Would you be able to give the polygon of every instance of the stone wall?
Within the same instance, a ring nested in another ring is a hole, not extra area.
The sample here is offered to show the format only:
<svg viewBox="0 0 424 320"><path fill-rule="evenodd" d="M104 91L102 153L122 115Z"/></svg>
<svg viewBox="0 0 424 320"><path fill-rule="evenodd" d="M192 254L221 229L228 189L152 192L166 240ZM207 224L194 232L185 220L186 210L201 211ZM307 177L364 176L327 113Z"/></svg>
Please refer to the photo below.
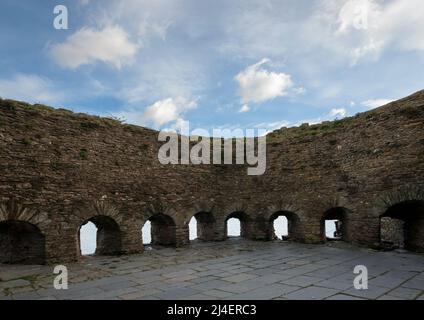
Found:
<svg viewBox="0 0 424 320"><path fill-rule="evenodd" d="M387 243L388 246L392 246L396 248L404 248L404 227L405 222L401 220L397 219L393 219L389 217L382 217L380 222L381 228L381 240L383 243Z"/></svg>
<svg viewBox="0 0 424 320"><path fill-rule="evenodd" d="M18 263L39 264L44 262L44 238L43 236L36 227L26 223L18 221L8 221L0 225L0 263Z"/></svg>
<svg viewBox="0 0 424 320"><path fill-rule="evenodd" d="M86 222L112 219L118 228L113 231L107 223L100 239L119 239L121 253L142 252L141 229L147 220L157 221L154 236L156 242L179 245L188 244L188 224L192 216L202 212L211 216L202 225L215 230L198 232L207 240L224 240L226 236L226 221L231 215L241 218L243 237L256 240L270 240L271 221L281 213L287 213L293 223L291 238L296 241L319 243L325 241L323 230L324 217L329 210L335 209L343 211L343 240L373 246L380 242L380 218L392 206L409 200L424 201L422 190L424 185L424 91L374 110L338 121L278 130L267 136L267 170L263 176L248 176L245 165L161 165L157 158L159 146L156 131L135 126L122 124L114 120L73 113L65 110L7 100L0 100L0 224L13 220L26 222L37 227L45 239L45 261L50 262L76 260L79 255L79 227ZM405 223L411 231L422 235L422 227L417 228L415 223ZM413 240L415 249L423 250L422 242ZM402 219L410 221L406 211ZM424 212L418 208L420 218ZM164 215L167 219L155 219Z"/></svg>

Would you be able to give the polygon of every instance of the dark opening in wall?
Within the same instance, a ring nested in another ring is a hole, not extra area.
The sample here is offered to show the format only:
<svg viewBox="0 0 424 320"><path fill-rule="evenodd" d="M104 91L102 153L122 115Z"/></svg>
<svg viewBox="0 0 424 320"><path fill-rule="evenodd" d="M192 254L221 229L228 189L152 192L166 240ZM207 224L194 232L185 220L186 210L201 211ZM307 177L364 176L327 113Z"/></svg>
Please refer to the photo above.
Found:
<svg viewBox="0 0 424 320"><path fill-rule="evenodd" d="M225 233L227 237L236 237L247 238L249 234L248 225L248 219L247 215L243 212L234 212L228 216L225 222Z"/></svg>
<svg viewBox="0 0 424 320"><path fill-rule="evenodd" d="M143 244L147 244L167 246L176 246L176 225L174 221L170 216L163 214L156 214L151 217L146 222L142 230Z"/></svg>
<svg viewBox="0 0 424 320"><path fill-rule="evenodd" d="M213 241L215 237L215 231L216 225L215 220L213 216L210 212L200 212L195 214L190 221L189 225L189 229L190 239L191 240L197 239L203 241Z"/></svg>
<svg viewBox="0 0 424 320"><path fill-rule="evenodd" d="M380 239L384 247L385 246L392 245L393 249L397 247L402 248L402 242L404 248L411 251L424 252L424 201L420 201L407 201L401 202L392 206L381 216L380 223Z"/></svg>
<svg viewBox="0 0 424 320"><path fill-rule="evenodd" d="M268 240L288 240L292 237L295 232L295 227L296 229L298 223L298 219L297 215L291 212L280 211L275 213L270 217L268 231L269 229Z"/></svg>
<svg viewBox="0 0 424 320"><path fill-rule="evenodd" d="M94 253L96 255L116 255L121 253L121 234L119 226L112 218L105 216L95 216L84 222L80 227L78 231L78 235L80 254L85 255ZM94 232L95 234L95 245L93 244L94 236Z"/></svg>
<svg viewBox="0 0 424 320"><path fill-rule="evenodd" d="M21 264L43 264L45 261L45 238L39 229L31 223L15 220L6 221L0 222L0 263Z"/></svg>
<svg viewBox="0 0 424 320"><path fill-rule="evenodd" d="M393 249L398 249L396 248L402 249L404 248L405 240L405 230L404 221L397 219L389 217L380 217L380 239L383 247Z"/></svg>
<svg viewBox="0 0 424 320"><path fill-rule="evenodd" d="M342 240L346 240L347 236L347 225L346 210L340 207L336 207L330 209L325 212L324 217L321 222L321 233L324 240L335 241Z"/></svg>

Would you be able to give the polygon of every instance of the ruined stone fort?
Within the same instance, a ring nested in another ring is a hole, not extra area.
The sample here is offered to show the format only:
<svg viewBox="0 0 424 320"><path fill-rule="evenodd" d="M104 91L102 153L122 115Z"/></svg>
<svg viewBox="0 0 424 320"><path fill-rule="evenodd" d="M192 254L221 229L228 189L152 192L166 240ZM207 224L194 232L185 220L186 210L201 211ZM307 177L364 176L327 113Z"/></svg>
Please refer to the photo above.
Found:
<svg viewBox="0 0 424 320"><path fill-rule="evenodd" d="M336 219L341 222L340 237L342 241L379 249L401 237L405 249L424 252L424 90L408 97L373 110L340 120L277 130L267 135L267 168L264 175L248 177L245 165L162 165L158 160L158 151L163 142L158 142L158 131L121 123L117 120L74 113L70 111L9 100L0 100L0 263L49 263L77 261L81 255L79 232L81 226L90 221L98 227L96 255L130 254L143 252L141 231L145 221L151 221L152 244L172 246L190 245L188 223L194 215L197 220L198 236L200 241L224 241L227 237L227 220L235 216L241 223L241 238L266 242L274 239L273 220L284 215L288 220L289 241L318 244L327 241L324 230L325 219Z"/></svg>

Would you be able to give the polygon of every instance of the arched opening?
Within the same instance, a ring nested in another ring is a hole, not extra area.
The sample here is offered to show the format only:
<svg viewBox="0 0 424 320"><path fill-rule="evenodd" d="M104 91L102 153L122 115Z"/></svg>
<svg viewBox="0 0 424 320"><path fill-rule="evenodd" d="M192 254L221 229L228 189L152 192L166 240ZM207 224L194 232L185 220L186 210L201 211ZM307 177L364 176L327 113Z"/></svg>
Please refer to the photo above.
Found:
<svg viewBox="0 0 424 320"><path fill-rule="evenodd" d="M268 231L269 229L268 239L271 240L284 240L282 241L288 240L292 238L298 223L298 218L296 214L289 212L280 211L275 213L270 217Z"/></svg>
<svg viewBox="0 0 424 320"><path fill-rule="evenodd" d="M116 255L121 253L121 234L119 226L112 218L105 216L95 216L85 221L80 227L78 231L79 249L81 255L87 255L91 254L100 255Z"/></svg>
<svg viewBox="0 0 424 320"><path fill-rule="evenodd" d="M37 227L27 222L16 220L0 221L0 263L17 264L43 264L45 261L45 237Z"/></svg>
<svg viewBox="0 0 424 320"><path fill-rule="evenodd" d="M176 245L176 225L174 221L170 216L163 214L155 214L147 220L142 229L143 244L147 245L151 244L151 245L174 246Z"/></svg>
<svg viewBox="0 0 424 320"><path fill-rule="evenodd" d="M189 240L193 240L197 239L203 241L213 241L215 237L215 220L213 216L210 212L199 212L192 217L189 224Z"/></svg>
<svg viewBox="0 0 424 320"><path fill-rule="evenodd" d="M395 248L404 248L411 251L424 252L424 201L414 201L405 201L391 206L380 218L380 239L383 246Z"/></svg>
<svg viewBox="0 0 424 320"><path fill-rule="evenodd" d="M80 244L81 254L84 255L90 255L95 254L97 245L97 228L95 224L89 221L88 221L80 227Z"/></svg>
<svg viewBox="0 0 424 320"><path fill-rule="evenodd" d="M347 224L348 222L346 218L346 210L341 207L336 207L330 209L326 211L323 218L321 222L321 233L324 241L332 241L347 240Z"/></svg>
<svg viewBox="0 0 424 320"><path fill-rule="evenodd" d="M189 239L190 241L198 239L198 229L197 231L198 225L197 220L194 215L190 220L189 225Z"/></svg>
<svg viewBox="0 0 424 320"><path fill-rule="evenodd" d="M227 237L240 237L241 235L241 226L240 219L238 218L231 218L227 220Z"/></svg>
<svg viewBox="0 0 424 320"><path fill-rule="evenodd" d="M288 219L284 216L280 216L274 220L273 222L274 236L277 238L275 239L284 240L288 240Z"/></svg>
<svg viewBox="0 0 424 320"><path fill-rule="evenodd" d="M404 221L397 219L389 217L384 217L384 216L380 218L380 240L383 247L393 249L403 249L404 247L405 236L404 231L405 233Z"/></svg>
<svg viewBox="0 0 424 320"><path fill-rule="evenodd" d="M144 225L142 228L142 239L143 245L150 245L152 241L151 232L151 223L149 219Z"/></svg>
<svg viewBox="0 0 424 320"><path fill-rule="evenodd" d="M248 238L249 233L248 226L248 216L243 212L234 212L227 217L225 223L225 233L227 237L235 237Z"/></svg>

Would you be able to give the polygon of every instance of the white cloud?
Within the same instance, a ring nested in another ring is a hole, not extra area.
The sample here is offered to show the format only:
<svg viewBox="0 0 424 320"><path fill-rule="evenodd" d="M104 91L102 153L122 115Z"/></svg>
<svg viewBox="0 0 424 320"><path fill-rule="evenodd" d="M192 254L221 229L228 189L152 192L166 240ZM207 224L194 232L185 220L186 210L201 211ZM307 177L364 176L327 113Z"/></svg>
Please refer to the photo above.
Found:
<svg viewBox="0 0 424 320"><path fill-rule="evenodd" d="M296 87L298 88L293 88L293 91L295 94L302 95L306 93L306 89L303 87Z"/></svg>
<svg viewBox="0 0 424 320"><path fill-rule="evenodd" d="M248 105L246 104L245 104L239 109L239 113L244 113L249 111L250 109Z"/></svg>
<svg viewBox="0 0 424 320"><path fill-rule="evenodd" d="M370 99L372 100L368 100L361 103L364 106L370 109L373 109L387 104L394 101L395 100L385 99Z"/></svg>
<svg viewBox="0 0 424 320"><path fill-rule="evenodd" d="M336 35L341 36L338 40L348 46L352 45L351 53L352 59L352 65L356 64L359 60L369 57L377 59L384 50L417 51L424 51L424 10L416 10L422 6L422 0L394 0L385 2L374 0L349 0L344 3L339 11L338 26L336 31Z"/></svg>
<svg viewBox="0 0 424 320"><path fill-rule="evenodd" d="M136 55L138 45L130 41L127 33L119 26L108 26L100 30L88 28L82 28L67 38L65 42L52 45L50 49L50 53L54 60L61 66L65 68L75 69L82 65L91 64L97 61L108 63L119 69L126 64L130 64Z"/></svg>
<svg viewBox="0 0 424 320"><path fill-rule="evenodd" d="M354 48L351 52L352 59L351 61L351 65L353 66L357 64L362 58L369 56L375 59L379 59L378 58L384 45L383 41L377 42L376 42L372 39L371 38L370 42L360 47Z"/></svg>
<svg viewBox="0 0 424 320"><path fill-rule="evenodd" d="M206 83L207 72L199 69L200 67L190 59L190 56L173 55L169 53L161 51L152 56L146 57L143 63L138 64L131 68L132 74L125 80L125 84L121 90L117 91L117 98L124 99L129 104L138 104L142 103L146 100L160 100L164 97L176 97L180 96L185 97L199 96Z"/></svg>
<svg viewBox="0 0 424 320"><path fill-rule="evenodd" d="M291 123L289 121L281 120L283 121L268 122L264 122L257 124L253 125L254 128L261 129L265 129L267 133L269 133L275 130L280 129L283 127L289 127Z"/></svg>
<svg viewBox="0 0 424 320"><path fill-rule="evenodd" d="M260 67L269 62L269 59L262 59L261 61L248 67L243 71L238 74L235 78L239 85L239 92L242 103L260 103L277 97L286 95L293 84L290 75L283 73L278 73L266 70Z"/></svg>
<svg viewBox="0 0 424 320"><path fill-rule="evenodd" d="M157 129L166 124L172 129L176 128L184 121L183 116L187 111L197 108L197 102L194 100L189 100L183 97L178 97L174 98L170 97L156 102L151 105L144 108L138 108L133 105L112 114L114 116L123 120L128 123L144 126L152 126Z"/></svg>
<svg viewBox="0 0 424 320"><path fill-rule="evenodd" d="M141 37L145 38L154 35L158 37L165 42L168 31L173 22L169 21L158 21L160 22L153 21L149 21L151 20L147 18L143 18L145 19L141 22L140 23L138 29L138 33Z"/></svg>
<svg viewBox="0 0 424 320"><path fill-rule="evenodd" d="M36 75L28 74L17 74L9 79L0 79L0 97L24 101L32 103L56 104L62 102L63 98L62 94L56 89L50 80Z"/></svg>
<svg viewBox="0 0 424 320"><path fill-rule="evenodd" d="M188 111L197 107L196 101L190 101L186 99L181 97L175 98L169 98L155 102L154 104L146 108L142 117L145 122L152 123L156 126L159 127L165 124L176 121L180 121L182 114Z"/></svg>
<svg viewBox="0 0 424 320"><path fill-rule="evenodd" d="M380 10L380 6L372 0L349 0L344 4L339 13L338 17L338 21L339 27L337 31L339 33L345 33L353 29L356 30L366 30L370 28L370 23L375 23L378 19L379 15L381 14Z"/></svg>
<svg viewBox="0 0 424 320"><path fill-rule="evenodd" d="M265 122L254 125L255 128L259 128L266 129L268 133L283 127L297 127L303 124L308 123L309 125L313 125L321 123L324 121L334 121L335 119L339 119L344 118L348 115L348 111L344 108L333 108L330 112L324 115L315 118L303 119L299 121L292 122L283 120L284 121Z"/></svg>
<svg viewBox="0 0 424 320"><path fill-rule="evenodd" d="M422 9L422 0L410 0L406 1L402 0L397 0L388 4L385 8L382 19L382 27L378 29L378 36L383 37L390 37L387 40L388 44L393 44L395 48L399 45L399 49L409 51L424 51L424 12Z"/></svg>
<svg viewBox="0 0 424 320"><path fill-rule="evenodd" d="M343 118L347 116L347 110L344 108L334 108L330 111L329 116L332 118Z"/></svg>

